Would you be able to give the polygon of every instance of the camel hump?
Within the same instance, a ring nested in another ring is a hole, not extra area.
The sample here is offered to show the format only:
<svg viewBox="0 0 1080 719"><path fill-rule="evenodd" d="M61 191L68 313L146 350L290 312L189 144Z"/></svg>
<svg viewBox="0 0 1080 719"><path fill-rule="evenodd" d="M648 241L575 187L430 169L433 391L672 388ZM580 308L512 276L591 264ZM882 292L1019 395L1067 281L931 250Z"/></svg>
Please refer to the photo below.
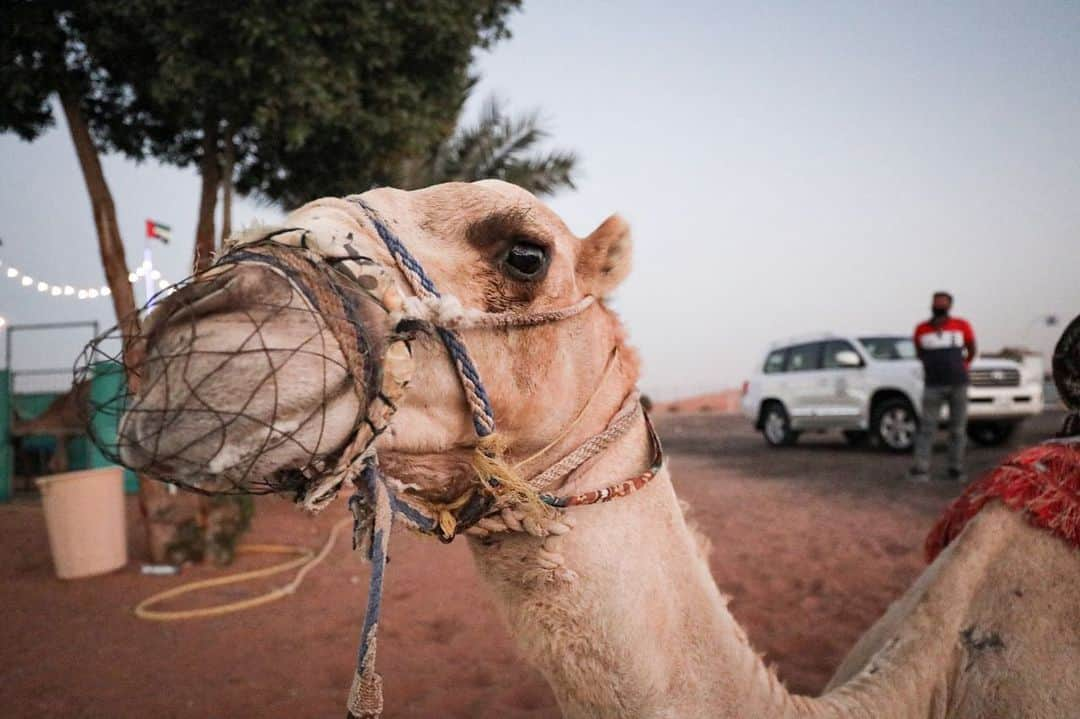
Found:
<svg viewBox="0 0 1080 719"><path fill-rule="evenodd" d="M962 532L967 523L987 504L998 500L1007 507L1022 514L1031 525L1047 530L1074 546L1080 546L1080 443L1052 441L1019 451L972 485L949 506L928 535L924 548L927 561L932 562L943 549Z"/></svg>

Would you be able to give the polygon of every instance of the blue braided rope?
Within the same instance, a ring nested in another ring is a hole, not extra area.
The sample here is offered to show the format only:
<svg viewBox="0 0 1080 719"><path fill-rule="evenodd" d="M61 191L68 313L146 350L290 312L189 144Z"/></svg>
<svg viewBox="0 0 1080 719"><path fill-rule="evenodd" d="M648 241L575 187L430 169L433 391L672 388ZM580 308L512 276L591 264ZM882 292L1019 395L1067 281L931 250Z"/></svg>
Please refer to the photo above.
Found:
<svg viewBox="0 0 1080 719"><path fill-rule="evenodd" d="M377 626L381 612L381 604L386 557L387 542L390 528L377 526L375 515L377 505L379 501L377 484L381 479L374 463L370 462L365 465L360 477L364 498L360 496L360 487L350 501L350 509L357 512L352 506L355 501L364 504L372 514L372 521L369 557L371 564L368 598L358 652L357 665L358 671L366 666L366 659L374 634L372 630Z"/></svg>
<svg viewBox="0 0 1080 719"><path fill-rule="evenodd" d="M357 676L374 675L374 648L381 608L390 526L396 517L408 525L427 533L436 533L439 527L437 519L425 515L385 486L383 477L373 461L368 461L362 470L357 491L349 501L359 526L363 504L371 512L370 547L371 574L369 583L367 604L357 656ZM490 401L476 368L460 335L451 328L436 327L437 333L450 356L469 401L474 429L480 438L494 433L495 420ZM346 198L362 208L374 226L379 237L416 292L441 297L434 283L417 260L395 234L381 220L376 211L357 197ZM387 502L389 521L380 521L379 505Z"/></svg>
<svg viewBox="0 0 1080 719"><path fill-rule="evenodd" d="M460 336L452 329L437 328L438 333L454 362L459 372L472 383L473 393L480 401L483 407L483 416L473 412L472 420L474 428L478 436L484 437L494 432L494 416L488 396L477 371Z"/></svg>
<svg viewBox="0 0 1080 719"><path fill-rule="evenodd" d="M479 401L482 410L472 410L472 420L474 429L479 437L484 437L494 432L495 422L494 413L488 396L476 368L460 335L455 330L439 327L437 331L457 370L463 379L471 383L471 387L466 385L465 389ZM402 269L407 273L411 273L419 282L424 291L435 297L442 297L436 287L419 262L395 234L383 223L375 210L362 200L354 196L346 199L362 208L368 216L387 250Z"/></svg>
<svg viewBox="0 0 1080 719"><path fill-rule="evenodd" d="M396 261L412 272L419 278L422 285L429 293L437 297L442 297L433 282L426 274L422 266L411 254L400 240L381 220L372 208L359 199L353 199L353 201L364 209L373 223L380 238Z"/></svg>

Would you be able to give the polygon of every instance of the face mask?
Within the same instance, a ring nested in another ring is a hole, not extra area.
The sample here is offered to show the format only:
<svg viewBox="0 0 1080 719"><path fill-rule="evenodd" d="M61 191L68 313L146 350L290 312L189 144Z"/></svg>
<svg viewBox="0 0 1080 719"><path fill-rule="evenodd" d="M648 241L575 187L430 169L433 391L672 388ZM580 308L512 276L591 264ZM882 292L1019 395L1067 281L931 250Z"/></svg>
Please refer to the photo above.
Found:
<svg viewBox="0 0 1080 719"><path fill-rule="evenodd" d="M939 319L944 318L948 315L948 309L941 307L932 307L932 314L935 319Z"/></svg>

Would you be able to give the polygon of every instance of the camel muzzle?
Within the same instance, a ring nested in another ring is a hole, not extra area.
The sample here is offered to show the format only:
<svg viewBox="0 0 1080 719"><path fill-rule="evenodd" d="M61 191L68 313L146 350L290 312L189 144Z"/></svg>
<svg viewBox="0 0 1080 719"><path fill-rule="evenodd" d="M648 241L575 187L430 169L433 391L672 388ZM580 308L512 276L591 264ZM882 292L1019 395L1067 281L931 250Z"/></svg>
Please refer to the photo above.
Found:
<svg viewBox="0 0 1080 719"><path fill-rule="evenodd" d="M389 281L380 267L372 263L366 273L346 273L301 248L283 246L269 239L236 246L206 271L197 274L146 312L139 338L143 358L128 369L131 380L110 397L93 401L95 414L106 413L115 417L116 435L94 431L95 442L112 459L144 475L204 493L292 493L302 498L337 466L343 452L362 433L370 442L381 428L369 418L372 402L387 402L382 371L388 348L396 342L393 324L381 293ZM82 372L100 372L107 336L93 342L82 359ZM403 372L400 348L390 354L397 376Z"/></svg>

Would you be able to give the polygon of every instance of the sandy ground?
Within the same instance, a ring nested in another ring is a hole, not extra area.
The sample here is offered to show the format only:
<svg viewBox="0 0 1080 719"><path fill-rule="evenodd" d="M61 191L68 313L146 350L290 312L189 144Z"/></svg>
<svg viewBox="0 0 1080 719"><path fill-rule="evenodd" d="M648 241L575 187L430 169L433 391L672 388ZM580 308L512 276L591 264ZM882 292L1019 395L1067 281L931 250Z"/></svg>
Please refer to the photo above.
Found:
<svg viewBox="0 0 1080 719"><path fill-rule="evenodd" d="M651 414L657 418L670 414L685 413L738 413L741 396L741 391L737 389L728 389L723 391L686 397L667 402L655 403Z"/></svg>
<svg viewBox="0 0 1080 719"><path fill-rule="evenodd" d="M201 567L172 578L141 577L135 560L124 571L93 579L62 583L52 575L40 506L28 499L0 507L0 608L0 713L7 717L340 717L351 675L367 574L342 541L293 598L240 614L180 623L147 623L132 616L132 607L147 594L193 579L216 574ZM713 542L712 571L750 637L793 690L818 692L853 641L922 570L921 543L933 520L959 488L953 484L911 485L897 480L907 466L907 458L848 448L836 436L806 437L795 449L771 450L736 416L675 414L660 420L679 494L693 505L693 517ZM393 540L378 663L386 679L387 717L556 717L558 709L540 676L520 661L475 573L464 542L446 546L402 533ZM251 540L318 546L344 510L343 504L311 519L281 500L262 498ZM1020 442L1047 436L1062 419L1052 412L1025 426ZM986 470L1007 450L975 449L970 457L973 471ZM234 600L253 588L220 589L210 600ZM134 513L128 516L135 558L142 554ZM239 566L255 566L262 560L248 557Z"/></svg>

